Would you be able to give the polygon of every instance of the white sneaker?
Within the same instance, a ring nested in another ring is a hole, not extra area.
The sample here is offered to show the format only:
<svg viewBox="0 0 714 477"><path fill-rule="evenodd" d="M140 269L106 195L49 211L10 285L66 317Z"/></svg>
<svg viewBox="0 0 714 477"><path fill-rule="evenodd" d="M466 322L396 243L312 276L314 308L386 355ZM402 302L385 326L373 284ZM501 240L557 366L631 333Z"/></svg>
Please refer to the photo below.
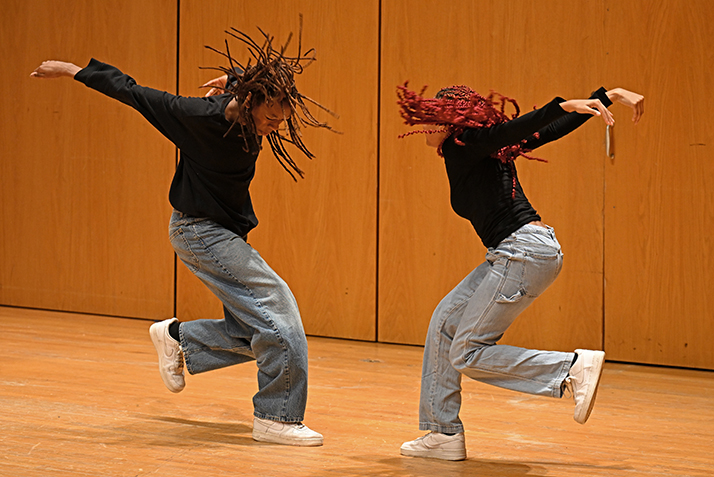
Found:
<svg viewBox="0 0 714 477"><path fill-rule="evenodd" d="M168 330L170 324L178 320L174 318L151 324L150 331L150 336L158 354L159 366L160 375L166 387L172 392L177 393L183 390L185 386L183 355L179 343L170 336Z"/></svg>
<svg viewBox="0 0 714 477"><path fill-rule="evenodd" d="M593 408L603 367L605 353L602 351L595 351L578 349L574 352L578 355L576 362L571 368L568 376L565 380L565 391L569 391L573 396L575 403L574 420L582 425L587 421Z"/></svg>
<svg viewBox="0 0 714 477"><path fill-rule="evenodd" d="M405 443L401 446L400 450L401 454L407 456L433 458L454 461L466 459L465 437L463 432L451 436L436 432L432 432L426 435Z"/></svg>
<svg viewBox="0 0 714 477"><path fill-rule="evenodd" d="M252 436L254 440L264 442L298 446L321 446L323 443L323 436L319 433L313 431L301 423L287 423L269 420L256 417L254 419Z"/></svg>

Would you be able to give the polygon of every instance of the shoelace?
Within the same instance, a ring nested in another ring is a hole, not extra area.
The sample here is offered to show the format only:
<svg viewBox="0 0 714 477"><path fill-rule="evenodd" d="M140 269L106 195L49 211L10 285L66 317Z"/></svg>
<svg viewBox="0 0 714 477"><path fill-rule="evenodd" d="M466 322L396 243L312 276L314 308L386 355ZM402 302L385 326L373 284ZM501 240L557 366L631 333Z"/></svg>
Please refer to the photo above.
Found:
<svg viewBox="0 0 714 477"><path fill-rule="evenodd" d="M562 390L563 396L569 399L574 397L574 391L572 381L571 383L572 377L568 375L564 381L562 386Z"/></svg>
<svg viewBox="0 0 714 477"><path fill-rule="evenodd" d="M173 374L181 374L183 370L184 366L184 363L183 354L181 350L177 355L177 363L175 363L175 373Z"/></svg>

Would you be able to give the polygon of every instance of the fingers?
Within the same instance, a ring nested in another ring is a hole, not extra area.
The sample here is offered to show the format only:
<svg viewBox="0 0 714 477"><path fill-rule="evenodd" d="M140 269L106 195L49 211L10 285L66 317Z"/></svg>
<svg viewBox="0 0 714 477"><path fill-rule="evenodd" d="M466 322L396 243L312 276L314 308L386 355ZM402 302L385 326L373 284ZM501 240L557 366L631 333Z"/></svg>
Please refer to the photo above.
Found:
<svg viewBox="0 0 714 477"><path fill-rule="evenodd" d="M211 81L208 82L200 86L199 88L210 88L206 93L204 96L204 97L208 97L214 95L215 93L215 89L211 83L213 82Z"/></svg>
<svg viewBox="0 0 714 477"><path fill-rule="evenodd" d="M599 114L607 125L611 126L615 123L613 114L598 100L597 100L590 106L597 110Z"/></svg>
<svg viewBox="0 0 714 477"><path fill-rule="evenodd" d="M211 88L203 97L208 97L224 93L226 85L227 77L225 74L224 76L212 79L201 86L201 88Z"/></svg>
<svg viewBox="0 0 714 477"><path fill-rule="evenodd" d="M204 96L204 97L208 97L225 93L226 92L223 87L218 86L220 87L211 87L211 88ZM209 87L212 85L205 85L201 87Z"/></svg>
<svg viewBox="0 0 714 477"><path fill-rule="evenodd" d="M41 65L32 72L30 74L31 77L40 78L47 78L48 76L45 72Z"/></svg>
<svg viewBox="0 0 714 477"><path fill-rule="evenodd" d="M623 103L628 106L633 110L632 121L636 124L638 123L641 117L644 113L644 98L640 96L640 97L629 103Z"/></svg>
<svg viewBox="0 0 714 477"><path fill-rule="evenodd" d="M634 124L637 124L641 118L641 117L644 113L644 97L641 97L641 99L635 103L634 107L633 108L633 116L632 121L633 119Z"/></svg>
<svg viewBox="0 0 714 477"><path fill-rule="evenodd" d="M607 125L612 126L615 124L614 116L611 111L610 111L606 108L603 106L604 111L602 115L603 119Z"/></svg>
<svg viewBox="0 0 714 477"><path fill-rule="evenodd" d="M631 91L625 90L620 88L621 92L619 93L619 97L617 101L633 110L632 121L636 124L638 123L644 113L644 96L638 94Z"/></svg>
<svg viewBox="0 0 714 477"><path fill-rule="evenodd" d="M36 68L30 74L30 76L33 77L40 78L45 77L45 67L48 63L48 61L44 61Z"/></svg>
<svg viewBox="0 0 714 477"><path fill-rule="evenodd" d="M213 79L200 86L200 88L212 88L218 86L222 86L220 82L216 79Z"/></svg>

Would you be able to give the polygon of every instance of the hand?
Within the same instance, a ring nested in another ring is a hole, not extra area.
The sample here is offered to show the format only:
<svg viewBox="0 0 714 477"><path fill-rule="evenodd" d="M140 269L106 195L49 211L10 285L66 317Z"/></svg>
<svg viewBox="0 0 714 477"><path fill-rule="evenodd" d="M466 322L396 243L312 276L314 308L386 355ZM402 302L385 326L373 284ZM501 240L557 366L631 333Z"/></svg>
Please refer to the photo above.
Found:
<svg viewBox="0 0 714 477"><path fill-rule="evenodd" d="M223 94L227 83L228 77L227 75L222 75L224 76L212 79L200 87L205 88L210 87L211 89L203 97L209 97L214 95Z"/></svg>
<svg viewBox="0 0 714 477"><path fill-rule="evenodd" d="M431 131L425 134L426 138L426 144L430 147L438 148L450 134L448 129L432 125L424 125L423 128L426 131Z"/></svg>
<svg viewBox="0 0 714 477"><path fill-rule="evenodd" d="M44 62L33 71L30 75L32 77L46 79L52 79L67 76L73 77L82 69L76 65L71 63L53 60L44 61Z"/></svg>
<svg viewBox="0 0 714 477"><path fill-rule="evenodd" d="M603 121L610 126L614 125L614 118L612 114L602 103L599 99L582 99L578 100L569 100L559 104L566 112L576 112L580 114L589 114L602 117Z"/></svg>
<svg viewBox="0 0 714 477"><path fill-rule="evenodd" d="M637 124L644 113L644 96L621 88L616 88L607 92L608 97L614 102L618 102L633 109L633 115L632 119L635 124Z"/></svg>

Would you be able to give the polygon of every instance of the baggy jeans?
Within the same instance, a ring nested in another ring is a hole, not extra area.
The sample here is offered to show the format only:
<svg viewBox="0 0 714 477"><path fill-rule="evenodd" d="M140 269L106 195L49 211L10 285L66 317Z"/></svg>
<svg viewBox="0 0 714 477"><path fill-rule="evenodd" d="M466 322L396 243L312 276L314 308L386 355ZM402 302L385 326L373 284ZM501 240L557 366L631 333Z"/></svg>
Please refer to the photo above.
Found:
<svg viewBox="0 0 714 477"><path fill-rule="evenodd" d="M181 347L187 370L191 375L255 360L258 368L258 392L253 396L254 416L261 418L290 423L303 421L307 398L307 343L296 301L287 284L270 268L257 251L247 244L245 240L212 220L193 217L174 210L169 227L170 241L179 258L223 303L224 319L216 320L205 319L182 322L179 329Z"/></svg>
<svg viewBox="0 0 714 477"><path fill-rule="evenodd" d="M434 312L429 326L424 353L419 413L420 429L444 433L458 433L464 430L459 414L461 403L461 375L481 382L525 393L554 397L562 397L561 385L567 376L575 353L533 350L497 344L510 325L557 277L562 267L562 251L552 229L529 224L522 227L501 242L497 247L488 249L485 262L476 268L441 301Z"/></svg>

